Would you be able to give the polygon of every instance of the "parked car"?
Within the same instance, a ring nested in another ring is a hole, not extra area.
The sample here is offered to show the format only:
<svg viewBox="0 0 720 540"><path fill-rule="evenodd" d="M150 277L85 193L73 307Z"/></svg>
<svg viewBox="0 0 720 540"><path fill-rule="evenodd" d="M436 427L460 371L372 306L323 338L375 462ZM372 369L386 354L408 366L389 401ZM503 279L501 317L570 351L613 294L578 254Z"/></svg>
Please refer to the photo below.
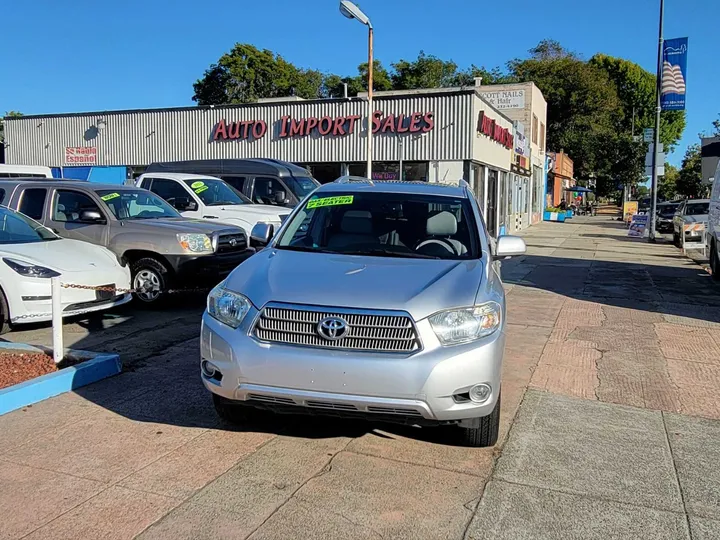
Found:
<svg viewBox="0 0 720 540"><path fill-rule="evenodd" d="M307 170L292 163L271 159L213 159L169 162L154 162L147 167L146 173L166 172L187 173L213 176L222 179L249 198L252 202L259 204L294 207L320 184L310 174Z"/></svg>
<svg viewBox="0 0 720 540"><path fill-rule="evenodd" d="M715 171L710 200L708 220L709 228L708 234L709 252L709 262L712 274L714 280L720 281L720 162Z"/></svg>
<svg viewBox="0 0 720 540"><path fill-rule="evenodd" d="M107 287L102 290L67 288L62 290L61 299L64 316L107 309L130 301L130 272L126 264L122 264L113 253L102 247L75 240L63 239L50 230L20 213L5 207L0 207L0 316L0 333L6 332L11 324L19 324L52 320L51 277L60 277L63 284L72 284Z"/></svg>
<svg viewBox="0 0 720 540"><path fill-rule="evenodd" d="M235 271L210 293L202 324L201 375L221 417L236 419L257 407L283 412L303 411L367 417L421 425L460 425L467 444L484 446L496 443L500 416L501 368L505 339L505 298L499 272L499 260L526 252L523 239L502 235L492 247L479 207L466 183L454 185L385 182L346 178L324 185L292 213L274 237L272 225L259 224L252 233L256 241L268 246Z"/></svg>
<svg viewBox="0 0 720 540"><path fill-rule="evenodd" d="M682 202L678 208L673 218L673 240L675 245L679 247L681 244L681 236L683 233L683 226L692 223L703 223L707 228L708 224L709 204L709 199L690 199ZM696 242L701 235L701 231L692 230L685 233L685 241Z"/></svg>
<svg viewBox="0 0 720 540"><path fill-rule="evenodd" d="M669 202L662 202L657 204L656 227L657 232L664 233L673 233L673 218L680 204L680 202L667 201Z"/></svg>
<svg viewBox="0 0 720 540"><path fill-rule="evenodd" d="M107 247L130 266L135 297L145 303L158 302L171 288L213 286L254 253L242 229L208 221L185 218L161 198L146 190L129 186L70 181L58 182L54 180L46 182L16 180L0 181L0 202L25 214L57 232L62 237L89 242Z"/></svg>
<svg viewBox="0 0 720 540"><path fill-rule="evenodd" d="M251 200L220 179L208 176L180 173L151 173L141 175L135 185L149 190L163 198L186 217L214 220L243 228L247 235L258 222L268 223L279 229L283 217L288 215L291 210L283 206L273 206L258 204L253 204Z"/></svg>

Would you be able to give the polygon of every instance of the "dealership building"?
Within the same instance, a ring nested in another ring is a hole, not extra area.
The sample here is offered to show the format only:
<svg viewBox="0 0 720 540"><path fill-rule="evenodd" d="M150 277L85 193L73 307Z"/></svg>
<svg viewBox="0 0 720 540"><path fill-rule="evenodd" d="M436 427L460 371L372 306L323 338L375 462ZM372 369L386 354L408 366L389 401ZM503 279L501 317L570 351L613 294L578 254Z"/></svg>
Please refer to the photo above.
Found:
<svg viewBox="0 0 720 540"><path fill-rule="evenodd" d="M360 97L307 100L296 98L265 99L253 104L25 116L5 119L5 161L10 164L51 166L54 175L100 182L123 183L141 174L149 163L161 161L232 158L269 158L293 162L305 167L321 182L328 182L344 174L366 176L367 96ZM529 106L534 87L513 92L514 100L494 103L483 96L478 83L477 87L383 92L376 93L371 121L373 136L373 179L443 182L468 181L485 212L488 228L493 234L521 229L538 219L544 198L532 195L544 190L544 174L533 174L531 152L526 135L534 126L510 118L502 109ZM528 100L518 98L528 92ZM518 221L517 212L526 216Z"/></svg>

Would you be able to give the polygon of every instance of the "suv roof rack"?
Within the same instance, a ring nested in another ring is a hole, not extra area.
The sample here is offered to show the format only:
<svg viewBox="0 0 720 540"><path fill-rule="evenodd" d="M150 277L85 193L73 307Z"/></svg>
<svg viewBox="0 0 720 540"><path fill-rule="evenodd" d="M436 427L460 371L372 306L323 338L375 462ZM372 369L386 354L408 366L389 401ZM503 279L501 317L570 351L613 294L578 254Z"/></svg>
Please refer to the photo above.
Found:
<svg viewBox="0 0 720 540"><path fill-rule="evenodd" d="M333 182L336 183L343 184L348 183L366 183L372 186L374 186L373 180L363 177L346 175L338 178Z"/></svg>

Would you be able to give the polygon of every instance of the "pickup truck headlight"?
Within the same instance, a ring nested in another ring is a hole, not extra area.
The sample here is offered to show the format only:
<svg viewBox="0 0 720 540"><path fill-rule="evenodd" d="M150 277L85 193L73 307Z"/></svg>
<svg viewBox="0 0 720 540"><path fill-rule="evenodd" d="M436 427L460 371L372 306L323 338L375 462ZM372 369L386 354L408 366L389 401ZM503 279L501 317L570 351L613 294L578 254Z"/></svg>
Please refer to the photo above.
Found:
<svg viewBox="0 0 720 540"><path fill-rule="evenodd" d="M213 248L211 240L209 236L204 234L190 233L177 234L178 241L185 251L196 253L213 253Z"/></svg>
<svg viewBox="0 0 720 540"><path fill-rule="evenodd" d="M245 317L250 309L251 303L245 296L235 293L224 288L224 282L212 289L208 297L207 310L209 315L222 323L235 329L239 327Z"/></svg>
<svg viewBox="0 0 720 540"><path fill-rule="evenodd" d="M502 310L501 306L495 302L488 302L471 308L453 309L440 312L432 315L429 319L432 328L442 345L452 345L469 342L491 335L500 327Z"/></svg>
<svg viewBox="0 0 720 540"><path fill-rule="evenodd" d="M61 274L51 269L41 266L36 265L16 259L8 258L3 258L4 263L19 274L26 277L43 278L51 278L60 276Z"/></svg>

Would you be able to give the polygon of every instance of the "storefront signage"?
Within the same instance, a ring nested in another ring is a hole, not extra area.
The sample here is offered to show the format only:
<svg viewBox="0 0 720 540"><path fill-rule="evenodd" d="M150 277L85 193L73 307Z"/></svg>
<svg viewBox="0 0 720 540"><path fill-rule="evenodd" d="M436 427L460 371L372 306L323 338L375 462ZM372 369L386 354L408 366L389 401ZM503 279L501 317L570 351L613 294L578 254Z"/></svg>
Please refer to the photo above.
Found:
<svg viewBox="0 0 720 540"><path fill-rule="evenodd" d="M361 118L360 114L335 117L325 116L319 118L315 117L295 118L288 116L281 117L277 124L278 138L303 137L316 133L322 136L343 136L353 134ZM391 114L386 115L381 111L375 111L372 118L373 133L426 133L434 129L434 116L432 112L417 112L409 115L401 114L397 115ZM255 120L231 122L222 119L213 127L212 140L260 139L267 134L267 123L262 120Z"/></svg>
<svg viewBox="0 0 720 540"><path fill-rule="evenodd" d="M74 165L83 164L97 164L97 147L65 147L65 163Z"/></svg>
<svg viewBox="0 0 720 540"><path fill-rule="evenodd" d="M513 149L514 138L511 132L495 122L497 121L486 115L484 111L480 111L478 119L477 131L489 137L509 149Z"/></svg>
<svg viewBox="0 0 720 540"><path fill-rule="evenodd" d="M515 122L515 139L514 150L517 155L525 156L527 152L527 139L524 133L524 125L520 122Z"/></svg>
<svg viewBox="0 0 720 540"><path fill-rule="evenodd" d="M484 92L481 93L482 98L499 110L506 109L521 109L525 107L525 90L508 90L506 91Z"/></svg>

